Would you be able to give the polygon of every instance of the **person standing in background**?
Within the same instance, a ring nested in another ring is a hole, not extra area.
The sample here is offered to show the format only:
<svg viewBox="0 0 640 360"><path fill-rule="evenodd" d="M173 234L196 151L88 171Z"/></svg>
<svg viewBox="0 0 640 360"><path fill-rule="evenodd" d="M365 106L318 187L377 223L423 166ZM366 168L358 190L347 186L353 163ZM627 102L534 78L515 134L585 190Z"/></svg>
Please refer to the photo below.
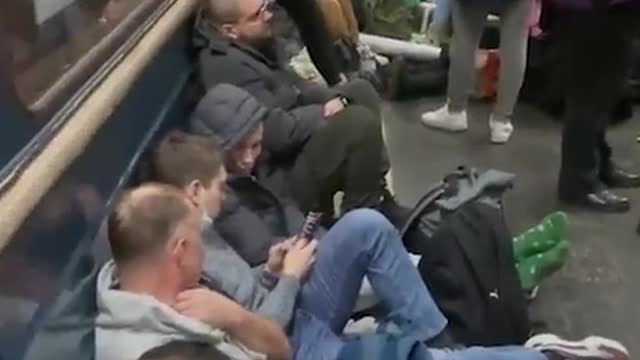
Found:
<svg viewBox="0 0 640 360"><path fill-rule="evenodd" d="M634 0L552 0L561 12L553 32L557 37L561 69L560 73L564 75L564 90L566 108L562 140L562 157L558 188L560 200L566 203L604 212L627 212L630 207L628 199L613 194L608 188L627 188L640 186L640 176L621 171L611 159L611 149L606 140L606 130L615 102L620 96L631 66L633 37L640 23L640 3Z"/></svg>
<svg viewBox="0 0 640 360"><path fill-rule="evenodd" d="M453 35L451 47L451 59L448 82L447 104L437 110L424 113L421 121L425 126L453 132L465 131L468 127L466 108L474 77L474 59L488 15L495 10L500 14L500 51L501 65L499 77L499 88L497 101L489 121L492 143L502 144L508 141L513 131L511 119L525 75L529 29L529 17L533 0L452 0Z"/></svg>
<svg viewBox="0 0 640 360"><path fill-rule="evenodd" d="M277 3L285 9L287 13L295 23L300 33L302 39L314 64L329 86L334 86L342 82L345 78L336 54L325 19L319 5L316 0L276 0Z"/></svg>

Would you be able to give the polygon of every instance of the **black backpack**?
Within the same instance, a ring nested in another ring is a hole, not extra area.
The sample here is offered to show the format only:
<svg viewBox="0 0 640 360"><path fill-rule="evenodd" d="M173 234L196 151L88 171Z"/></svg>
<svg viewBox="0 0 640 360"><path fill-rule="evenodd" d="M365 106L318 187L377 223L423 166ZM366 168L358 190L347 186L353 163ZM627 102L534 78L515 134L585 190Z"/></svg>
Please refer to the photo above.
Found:
<svg viewBox="0 0 640 360"><path fill-rule="evenodd" d="M418 203L402 232L404 240L414 241L407 248L423 255L418 268L435 301L449 322L448 329L455 341L464 345L492 346L522 344L528 339L530 328L526 302L515 267L511 236L505 223L502 204L502 194L512 186L514 176L494 170L479 173L473 169L459 168L433 187Z"/></svg>

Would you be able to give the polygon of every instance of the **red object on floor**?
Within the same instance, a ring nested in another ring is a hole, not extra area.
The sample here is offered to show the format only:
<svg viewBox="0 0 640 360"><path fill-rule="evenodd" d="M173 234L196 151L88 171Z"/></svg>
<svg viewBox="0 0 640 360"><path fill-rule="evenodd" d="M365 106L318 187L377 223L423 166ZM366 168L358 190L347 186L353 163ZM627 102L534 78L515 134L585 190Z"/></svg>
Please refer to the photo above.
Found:
<svg viewBox="0 0 640 360"><path fill-rule="evenodd" d="M479 50L476 65L477 71L476 86L474 94L474 98L484 100L493 100L497 96L500 64L499 52L496 50Z"/></svg>

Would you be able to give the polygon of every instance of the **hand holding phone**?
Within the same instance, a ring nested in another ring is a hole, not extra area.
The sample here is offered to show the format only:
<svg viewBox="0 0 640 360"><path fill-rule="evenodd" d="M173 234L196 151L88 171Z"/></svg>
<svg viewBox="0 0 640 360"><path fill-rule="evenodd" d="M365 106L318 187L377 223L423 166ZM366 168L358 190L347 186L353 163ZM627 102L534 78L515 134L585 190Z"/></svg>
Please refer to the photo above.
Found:
<svg viewBox="0 0 640 360"><path fill-rule="evenodd" d="M317 240L309 240L304 238L300 238L288 251L284 258L282 270L282 274L291 276L303 281L315 262L315 255L318 244Z"/></svg>

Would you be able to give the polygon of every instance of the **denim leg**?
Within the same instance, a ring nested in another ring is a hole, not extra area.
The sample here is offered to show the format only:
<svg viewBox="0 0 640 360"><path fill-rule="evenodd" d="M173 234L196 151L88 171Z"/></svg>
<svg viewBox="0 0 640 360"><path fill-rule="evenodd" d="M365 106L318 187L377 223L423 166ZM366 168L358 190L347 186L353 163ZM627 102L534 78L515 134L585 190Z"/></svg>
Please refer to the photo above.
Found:
<svg viewBox="0 0 640 360"><path fill-rule="evenodd" d="M328 327L328 325L307 312L297 310L294 315L292 328L290 334L291 345L293 349L293 360L304 360L308 359L321 360L335 360L344 346L344 342Z"/></svg>
<svg viewBox="0 0 640 360"><path fill-rule="evenodd" d="M312 314L329 325L336 334L340 334L351 315L358 296L363 278L367 276L376 294L389 311L387 320L398 326L404 334L427 340L441 333L447 322L437 307L416 269L411 262L396 229L377 211L366 209L358 209L347 214L320 240L314 268L302 289L299 301L299 308Z"/></svg>
<svg viewBox="0 0 640 360"><path fill-rule="evenodd" d="M480 347L474 347L462 350L449 350L429 349L433 360L547 360L547 358L541 353L537 351L518 346L509 346L505 347L490 347L486 348Z"/></svg>

